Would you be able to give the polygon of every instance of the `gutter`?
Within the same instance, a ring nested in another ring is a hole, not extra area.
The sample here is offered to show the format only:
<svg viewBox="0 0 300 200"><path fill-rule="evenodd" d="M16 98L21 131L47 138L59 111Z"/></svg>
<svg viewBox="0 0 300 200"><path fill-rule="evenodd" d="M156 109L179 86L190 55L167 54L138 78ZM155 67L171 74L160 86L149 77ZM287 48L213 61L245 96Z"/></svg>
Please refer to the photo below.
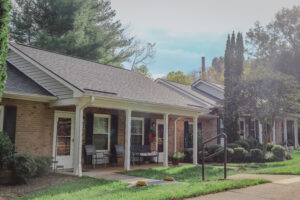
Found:
<svg viewBox="0 0 300 200"><path fill-rule="evenodd" d="M5 91L3 94L3 98L9 98L25 100L33 101L48 102L53 100L57 100L58 98L54 96L43 95L35 94L21 93L17 92L13 92Z"/></svg>

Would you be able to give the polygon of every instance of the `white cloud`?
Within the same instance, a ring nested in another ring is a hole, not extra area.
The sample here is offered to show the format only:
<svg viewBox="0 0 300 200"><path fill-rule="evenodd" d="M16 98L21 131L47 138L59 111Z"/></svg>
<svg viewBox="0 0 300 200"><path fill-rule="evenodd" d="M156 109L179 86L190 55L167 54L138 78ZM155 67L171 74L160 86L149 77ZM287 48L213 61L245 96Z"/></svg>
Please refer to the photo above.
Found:
<svg viewBox="0 0 300 200"><path fill-rule="evenodd" d="M158 78L162 78L166 76L168 74L154 74L156 73L152 74L152 77L154 80Z"/></svg>

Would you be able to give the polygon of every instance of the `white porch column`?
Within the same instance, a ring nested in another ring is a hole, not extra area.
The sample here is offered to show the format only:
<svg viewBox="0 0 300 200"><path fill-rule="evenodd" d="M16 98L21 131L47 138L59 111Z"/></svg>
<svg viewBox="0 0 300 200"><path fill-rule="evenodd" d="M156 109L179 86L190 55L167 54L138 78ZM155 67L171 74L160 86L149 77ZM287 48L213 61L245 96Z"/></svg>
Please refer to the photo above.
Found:
<svg viewBox="0 0 300 200"><path fill-rule="evenodd" d="M299 146L298 141L298 119L296 119L298 118L294 119L294 136L295 142L294 145L295 143L295 148L297 148Z"/></svg>
<svg viewBox="0 0 300 200"><path fill-rule="evenodd" d="M273 130L273 143L275 146L276 142L276 130L275 132L276 125L275 127L276 121L274 121Z"/></svg>
<svg viewBox="0 0 300 200"><path fill-rule="evenodd" d="M262 125L263 124L259 123L259 143L262 144L263 143L262 130Z"/></svg>
<svg viewBox="0 0 300 200"><path fill-rule="evenodd" d="M198 161L197 159L198 155L198 133L197 135L198 129L198 118L196 115L193 119L193 164L197 165Z"/></svg>
<svg viewBox="0 0 300 200"><path fill-rule="evenodd" d="M164 157L163 164L164 166L168 166L168 129L169 115L170 114L166 113L164 115L164 132L163 147L163 156L164 154L163 159Z"/></svg>
<svg viewBox="0 0 300 200"><path fill-rule="evenodd" d="M82 165L81 161L82 155L82 141L83 115L83 108L81 105L77 105L76 107L75 120L75 128L74 147L74 154L73 158L74 172L77 176L81 177L82 175Z"/></svg>
<svg viewBox="0 0 300 200"><path fill-rule="evenodd" d="M283 145L287 146L287 121L284 117L283 124L284 122L284 144Z"/></svg>
<svg viewBox="0 0 300 200"><path fill-rule="evenodd" d="M124 166L125 170L130 170L130 159L131 154L130 150L131 142L131 114L132 112L129 108L127 111L126 109L126 113L125 128L125 153Z"/></svg>

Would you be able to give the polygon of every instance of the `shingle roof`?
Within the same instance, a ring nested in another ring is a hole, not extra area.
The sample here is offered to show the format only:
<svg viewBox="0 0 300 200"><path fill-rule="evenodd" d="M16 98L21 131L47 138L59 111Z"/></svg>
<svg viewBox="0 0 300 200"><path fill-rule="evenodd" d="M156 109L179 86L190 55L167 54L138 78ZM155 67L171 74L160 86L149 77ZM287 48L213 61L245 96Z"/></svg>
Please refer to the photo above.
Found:
<svg viewBox="0 0 300 200"><path fill-rule="evenodd" d="M170 81L163 79L159 79L159 80L170 84L190 94L191 95L196 97L204 101L213 106L217 105L216 104L216 101L211 98L208 97L203 94L199 93L199 92L194 90L191 86L191 85L184 84L171 81Z"/></svg>
<svg viewBox="0 0 300 200"><path fill-rule="evenodd" d="M17 69L12 65L9 63L7 63L7 78L5 86L5 91L8 92L25 93L30 94L41 95L52 96L49 92L36 83Z"/></svg>
<svg viewBox="0 0 300 200"><path fill-rule="evenodd" d="M10 43L10 45L22 52L26 56L34 60L47 69L51 71L86 93L96 93L113 96L130 100L140 101L152 103L172 105L193 108L196 106L200 107L204 107L204 105L183 96L134 72L124 69L110 66L82 59L47 51L36 48L18 44Z"/></svg>

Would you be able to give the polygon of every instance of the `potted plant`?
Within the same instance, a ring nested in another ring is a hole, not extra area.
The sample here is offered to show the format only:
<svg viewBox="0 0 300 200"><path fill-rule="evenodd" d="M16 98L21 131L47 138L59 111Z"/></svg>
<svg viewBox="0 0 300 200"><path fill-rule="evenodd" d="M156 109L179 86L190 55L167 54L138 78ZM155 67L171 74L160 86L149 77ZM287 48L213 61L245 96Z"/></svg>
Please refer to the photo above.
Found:
<svg viewBox="0 0 300 200"><path fill-rule="evenodd" d="M174 165L178 165L180 160L184 158L184 154L179 152L175 152L177 153L173 153L171 158L172 160L172 164Z"/></svg>

